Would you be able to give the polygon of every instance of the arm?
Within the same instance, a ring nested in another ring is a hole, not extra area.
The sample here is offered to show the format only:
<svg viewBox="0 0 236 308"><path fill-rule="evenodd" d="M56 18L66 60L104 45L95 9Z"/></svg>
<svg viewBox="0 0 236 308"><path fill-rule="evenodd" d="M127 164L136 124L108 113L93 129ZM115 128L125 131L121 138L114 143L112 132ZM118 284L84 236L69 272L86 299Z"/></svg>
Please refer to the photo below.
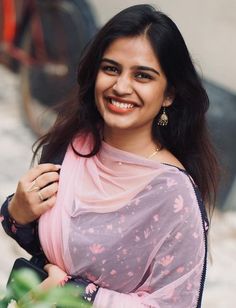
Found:
<svg viewBox="0 0 236 308"><path fill-rule="evenodd" d="M33 255L38 255L42 254L41 247L38 236L38 226L37 221L34 221L25 225L19 224L13 219L9 213L8 208L9 202L11 199L12 195L6 199L1 208L1 219L3 228L6 233L11 237L24 249L30 254Z"/></svg>
<svg viewBox="0 0 236 308"><path fill-rule="evenodd" d="M48 264L44 266L44 270L48 273L48 277L38 286L43 290L46 291L52 288L60 286L63 286L67 284L71 284L76 287L80 287L77 290L77 296L84 299L86 301L87 301L92 304L98 291L99 287L93 283L91 281L80 278L68 276L66 273L57 266L52 264Z"/></svg>
<svg viewBox="0 0 236 308"><path fill-rule="evenodd" d="M21 247L31 254L36 255L42 254L38 236L38 218L55 204L59 176L58 174L59 166L51 164L42 164L29 170L19 181L15 194L8 197L2 206L1 211L1 219L3 227L6 233L18 242ZM40 196L44 196L45 200L40 198Z"/></svg>

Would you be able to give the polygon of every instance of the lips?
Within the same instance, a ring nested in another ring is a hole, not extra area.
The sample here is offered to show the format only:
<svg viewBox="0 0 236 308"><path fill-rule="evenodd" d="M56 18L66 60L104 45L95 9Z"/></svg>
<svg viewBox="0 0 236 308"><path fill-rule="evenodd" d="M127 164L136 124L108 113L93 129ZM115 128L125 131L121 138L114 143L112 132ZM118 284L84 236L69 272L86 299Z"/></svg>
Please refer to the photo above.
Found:
<svg viewBox="0 0 236 308"><path fill-rule="evenodd" d="M122 113L132 111L135 107L139 107L138 106L135 102L115 97L106 97L106 98L108 101L108 108L112 110L113 111Z"/></svg>

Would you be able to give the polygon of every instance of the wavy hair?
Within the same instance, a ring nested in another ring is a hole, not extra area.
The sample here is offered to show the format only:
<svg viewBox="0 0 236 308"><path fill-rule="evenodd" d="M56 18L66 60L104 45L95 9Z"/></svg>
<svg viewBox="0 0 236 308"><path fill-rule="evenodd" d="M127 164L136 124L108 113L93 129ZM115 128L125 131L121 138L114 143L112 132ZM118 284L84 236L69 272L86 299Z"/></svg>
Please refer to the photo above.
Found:
<svg viewBox="0 0 236 308"><path fill-rule="evenodd" d="M198 186L204 201L208 204L209 213L213 207L217 189L219 170L217 159L209 137L205 116L209 106L208 96L196 71L183 38L176 25L168 16L149 5L136 5L121 11L106 23L100 30L92 41L83 52L78 69L78 86L75 97L64 104L52 129L44 136L40 138L35 151L35 155L44 143L48 143L46 155L48 159L71 142L73 146L73 140L79 133L92 133L94 140L94 149L85 157L91 157L99 151L101 144L101 137L98 128L103 125L103 121L95 105L94 88L97 75L102 57L108 46L115 40L122 37L133 37L141 35L146 35L158 59L167 79L167 91L174 92L174 100L171 106L167 109L170 124L164 127L155 125L159 115L154 119L152 130L153 139L159 142L179 159Z"/></svg>

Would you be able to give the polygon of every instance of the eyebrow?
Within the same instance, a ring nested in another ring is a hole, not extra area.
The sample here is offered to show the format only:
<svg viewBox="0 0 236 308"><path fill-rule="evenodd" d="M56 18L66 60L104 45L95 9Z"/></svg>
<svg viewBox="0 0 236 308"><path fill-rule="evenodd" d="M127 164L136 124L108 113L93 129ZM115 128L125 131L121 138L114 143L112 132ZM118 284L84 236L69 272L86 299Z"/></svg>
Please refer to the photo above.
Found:
<svg viewBox="0 0 236 308"><path fill-rule="evenodd" d="M146 66L133 66L132 69L142 70L145 71L149 71L153 72L159 76L160 76L160 72L159 72L156 70L150 67ZM103 62L107 62L117 66L120 67L121 65L117 62L113 60L107 58L103 58L101 61L101 63Z"/></svg>

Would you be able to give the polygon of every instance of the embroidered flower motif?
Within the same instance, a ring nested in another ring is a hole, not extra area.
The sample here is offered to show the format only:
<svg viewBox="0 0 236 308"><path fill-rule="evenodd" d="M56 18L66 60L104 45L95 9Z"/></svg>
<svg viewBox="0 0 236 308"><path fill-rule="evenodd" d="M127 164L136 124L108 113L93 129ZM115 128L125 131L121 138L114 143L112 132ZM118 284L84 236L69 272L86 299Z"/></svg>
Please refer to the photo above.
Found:
<svg viewBox="0 0 236 308"><path fill-rule="evenodd" d="M128 275L130 277L131 277L135 274L132 272L128 272L127 276Z"/></svg>
<svg viewBox="0 0 236 308"><path fill-rule="evenodd" d="M168 270L165 270L161 271L161 277L165 277L165 276L169 275L170 271Z"/></svg>
<svg viewBox="0 0 236 308"><path fill-rule="evenodd" d="M96 244L94 243L93 245L89 246L90 251L94 254L100 254L106 249L100 244Z"/></svg>
<svg viewBox="0 0 236 308"><path fill-rule="evenodd" d="M12 223L11 228L12 233L14 233L14 235L17 231L17 229L15 225L13 224Z"/></svg>
<svg viewBox="0 0 236 308"><path fill-rule="evenodd" d="M170 178L167 178L167 186L168 188L177 184L177 183L174 179Z"/></svg>
<svg viewBox="0 0 236 308"><path fill-rule="evenodd" d="M175 199L174 207L175 211L174 209L174 213L176 213L182 210L184 205L183 198L181 195L177 195L179 196Z"/></svg>
<svg viewBox="0 0 236 308"><path fill-rule="evenodd" d="M112 230L113 228L112 224L110 224L106 226L107 228L107 230Z"/></svg>
<svg viewBox="0 0 236 308"><path fill-rule="evenodd" d="M155 222L159 221L159 215L157 214L153 216L154 221L157 221Z"/></svg>
<svg viewBox="0 0 236 308"><path fill-rule="evenodd" d="M141 258L139 257L136 258L136 259L139 264L141 262Z"/></svg>
<svg viewBox="0 0 236 308"><path fill-rule="evenodd" d="M97 289L98 288L95 284L91 283L89 283L85 289L85 293L88 294L92 295Z"/></svg>
<svg viewBox="0 0 236 308"><path fill-rule="evenodd" d="M123 249L122 251L124 255L127 255L127 249Z"/></svg>
<svg viewBox="0 0 236 308"><path fill-rule="evenodd" d="M94 229L93 228L89 228L88 231L89 233L93 234L94 233Z"/></svg>
<svg viewBox="0 0 236 308"><path fill-rule="evenodd" d="M149 236L151 232L150 231L148 227L145 231L144 229L144 236L146 240Z"/></svg>
<svg viewBox="0 0 236 308"><path fill-rule="evenodd" d="M121 214L119 224L126 222L125 221L125 217L126 216L122 215Z"/></svg>
<svg viewBox="0 0 236 308"><path fill-rule="evenodd" d="M136 235L135 238L135 242L136 242L140 241L140 237Z"/></svg>
<svg viewBox="0 0 236 308"><path fill-rule="evenodd" d="M159 265L160 264L165 267L169 265L169 264L173 262L174 256L166 255L168 256L166 256L160 259L162 260L159 261Z"/></svg>
<svg viewBox="0 0 236 308"><path fill-rule="evenodd" d="M183 267L178 267L176 271L178 273L182 273L183 272L185 268Z"/></svg>
<svg viewBox="0 0 236 308"><path fill-rule="evenodd" d="M177 233L175 236L175 239L179 240L182 236L182 233L178 232Z"/></svg>
<svg viewBox="0 0 236 308"><path fill-rule="evenodd" d="M189 291L192 289L192 283L188 282L187 285L186 289Z"/></svg>
<svg viewBox="0 0 236 308"><path fill-rule="evenodd" d="M113 269L114 270L111 270L110 274L112 275L116 275L117 273L117 271Z"/></svg>
<svg viewBox="0 0 236 308"><path fill-rule="evenodd" d="M193 236L196 240L197 239L199 235L195 232L194 231Z"/></svg>

